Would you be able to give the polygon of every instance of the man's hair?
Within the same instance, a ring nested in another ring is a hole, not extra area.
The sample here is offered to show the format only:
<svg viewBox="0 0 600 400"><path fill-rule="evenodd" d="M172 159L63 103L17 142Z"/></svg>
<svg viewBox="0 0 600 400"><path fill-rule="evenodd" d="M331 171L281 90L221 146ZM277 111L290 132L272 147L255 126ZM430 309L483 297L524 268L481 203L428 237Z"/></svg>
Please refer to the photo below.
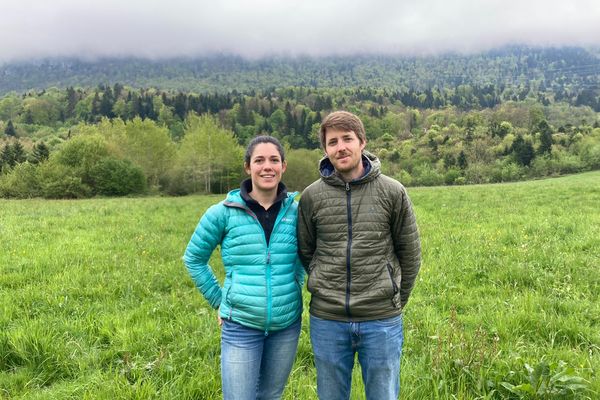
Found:
<svg viewBox="0 0 600 400"><path fill-rule="evenodd" d="M270 143L274 145L277 149L281 158L281 162L285 162L285 156L283 147L277 138L272 136L262 135L261 136L257 136L252 139L247 146L244 158L244 162L248 165L250 165L251 158L255 148L258 144L265 143Z"/></svg>
<svg viewBox="0 0 600 400"><path fill-rule="evenodd" d="M331 113L325 117L320 126L320 141L323 148L326 148L326 133L327 129L333 129L348 132L353 131L357 136L361 143L366 143L366 136L364 127L362 121L355 115L346 111L337 111Z"/></svg>

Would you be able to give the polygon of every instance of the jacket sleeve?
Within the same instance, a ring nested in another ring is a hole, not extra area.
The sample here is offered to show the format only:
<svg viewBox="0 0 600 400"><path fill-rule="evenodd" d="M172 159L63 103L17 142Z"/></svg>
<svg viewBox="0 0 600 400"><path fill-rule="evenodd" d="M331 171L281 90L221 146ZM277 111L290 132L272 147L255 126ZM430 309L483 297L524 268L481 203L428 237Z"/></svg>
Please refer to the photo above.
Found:
<svg viewBox="0 0 600 400"><path fill-rule="evenodd" d="M401 283L400 288L401 306L404 307L407 303L421 265L421 248L419 234L415 216L411 201L403 186L400 194L396 199L394 207L392 228L394 243L394 249L400 265L401 271Z"/></svg>
<svg viewBox="0 0 600 400"><path fill-rule="evenodd" d="M297 230L298 240L298 251L300 260L304 268L307 272L316 248L316 228L313 222L311 202L309 194L305 191L302 196L299 202Z"/></svg>
<svg viewBox="0 0 600 400"><path fill-rule="evenodd" d="M208 209L199 222L190 240L183 257L184 262L190 275L196 286L211 306L216 309L220 306L221 300L221 289L213 271L208 262L212 253L217 245L221 243L225 227L224 216L225 208L221 205L214 205Z"/></svg>

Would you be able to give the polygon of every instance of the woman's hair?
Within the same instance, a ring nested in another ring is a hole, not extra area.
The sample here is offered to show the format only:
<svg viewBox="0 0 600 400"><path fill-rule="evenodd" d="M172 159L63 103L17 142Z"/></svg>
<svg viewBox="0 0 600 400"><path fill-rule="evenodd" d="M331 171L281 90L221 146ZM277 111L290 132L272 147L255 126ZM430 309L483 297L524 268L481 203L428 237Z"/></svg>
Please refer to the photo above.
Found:
<svg viewBox="0 0 600 400"><path fill-rule="evenodd" d="M244 162L248 165L250 164L251 158L255 148L259 144L266 143L270 143L274 145L277 149L279 153L281 158L281 162L285 162L285 157L284 150L279 140L272 136L262 135L261 136L257 136L253 138L247 146L244 158Z"/></svg>

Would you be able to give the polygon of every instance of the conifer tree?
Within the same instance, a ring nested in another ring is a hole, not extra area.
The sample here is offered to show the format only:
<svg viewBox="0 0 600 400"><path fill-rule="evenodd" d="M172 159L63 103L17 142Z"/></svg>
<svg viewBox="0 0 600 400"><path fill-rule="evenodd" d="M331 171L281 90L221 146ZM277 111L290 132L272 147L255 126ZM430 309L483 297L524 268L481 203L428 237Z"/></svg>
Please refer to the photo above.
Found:
<svg viewBox="0 0 600 400"><path fill-rule="evenodd" d="M461 149L461 153L460 151L457 162L460 169L464 170L467 168L468 164L466 156L466 154Z"/></svg>
<svg viewBox="0 0 600 400"><path fill-rule="evenodd" d="M4 132L6 136L16 137L16 131L13 124L12 120L9 120L5 128Z"/></svg>
<svg viewBox="0 0 600 400"><path fill-rule="evenodd" d="M14 162L14 164L21 163L25 161L26 161L26 153L24 148L22 144L18 141L14 142L14 143L12 147Z"/></svg>
<svg viewBox="0 0 600 400"><path fill-rule="evenodd" d="M540 134L540 145L538 149L538 154L550 154L552 146L552 130L546 120L542 120L538 125L538 129Z"/></svg>
<svg viewBox="0 0 600 400"><path fill-rule="evenodd" d="M4 169L4 167L13 167L15 164L15 159L13 149L11 145L10 144L6 144L0 154L0 163Z"/></svg>
<svg viewBox="0 0 600 400"><path fill-rule="evenodd" d="M32 164L38 164L48 159L49 157L49 148L45 144L44 142L40 142L36 144L35 144L30 155L29 160Z"/></svg>

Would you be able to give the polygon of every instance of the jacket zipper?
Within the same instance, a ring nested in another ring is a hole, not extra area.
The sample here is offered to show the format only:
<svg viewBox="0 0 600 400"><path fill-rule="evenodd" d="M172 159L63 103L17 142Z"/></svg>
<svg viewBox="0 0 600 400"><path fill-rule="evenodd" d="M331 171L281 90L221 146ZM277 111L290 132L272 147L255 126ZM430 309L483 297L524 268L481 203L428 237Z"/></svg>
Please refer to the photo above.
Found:
<svg viewBox="0 0 600 400"><path fill-rule="evenodd" d="M351 262L350 264L351 257L352 235L352 218L351 199L351 195L350 184L346 181L345 187L347 198L347 211L348 233L348 237L346 253L346 270L347 274L346 285L346 292L345 307L348 318L352 318L350 307L350 295L352 275L351 274Z"/></svg>
<svg viewBox="0 0 600 400"><path fill-rule="evenodd" d="M263 236L264 242L267 248L266 259L266 275L265 273L267 298L266 313L265 330L264 335L268 337L272 314L272 298L271 275L271 267L270 244L266 244L266 238L264 230L260 224L256 215L247 207L241 204L231 202L226 205L243 209L252 216L259 225L263 231ZM273 227L272 236L275 232L279 222L287 212L291 203L288 198L283 200L281 208ZM293 199L291 199L292 203Z"/></svg>
<svg viewBox="0 0 600 400"><path fill-rule="evenodd" d="M271 278L272 270L271 265L270 242L267 246L266 280L267 296L267 316L265 326L265 336L268 336L272 315L272 285ZM280 221L287 212L291 203L293 200L292 198L290 203L289 198L283 200L280 211L273 226L271 237L273 237L276 232L276 229ZM266 236L263 235L265 242L266 244Z"/></svg>
<svg viewBox="0 0 600 400"><path fill-rule="evenodd" d="M266 271L266 279L267 301L267 307L266 314L265 331L264 336L268 336L269 329L271 320L272 297L271 278L271 266L270 247L270 243L267 248Z"/></svg>

